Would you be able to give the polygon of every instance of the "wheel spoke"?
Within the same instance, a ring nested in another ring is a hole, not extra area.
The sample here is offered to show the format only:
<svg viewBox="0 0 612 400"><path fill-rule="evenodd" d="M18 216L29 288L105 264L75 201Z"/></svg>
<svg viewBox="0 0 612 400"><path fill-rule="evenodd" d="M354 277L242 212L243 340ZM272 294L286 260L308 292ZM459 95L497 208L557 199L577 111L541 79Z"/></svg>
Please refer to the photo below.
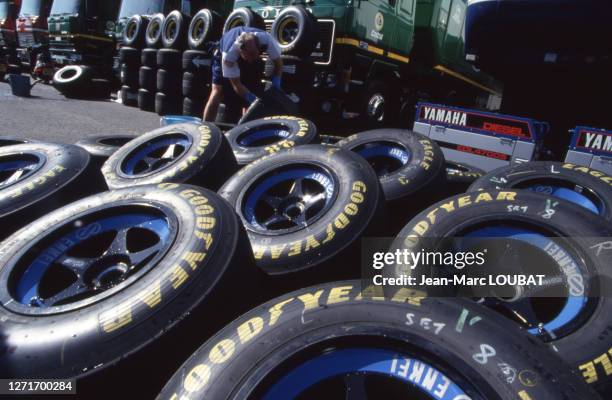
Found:
<svg viewBox="0 0 612 400"><path fill-rule="evenodd" d="M346 395L345 400L367 400L368 398L365 388L365 374L356 373L352 373L345 376L344 381L346 391Z"/></svg>
<svg viewBox="0 0 612 400"><path fill-rule="evenodd" d="M175 156L175 151L177 146L176 144L172 144L171 146L170 144L164 153L161 157L161 159L173 159Z"/></svg>
<svg viewBox="0 0 612 400"><path fill-rule="evenodd" d="M567 296L568 292L567 285L567 277L560 273L552 275L546 275L542 280L542 285L534 285L526 286L523 291L522 297L536 297L543 292L559 288L563 288L565 292L557 294L560 296Z"/></svg>
<svg viewBox="0 0 612 400"><path fill-rule="evenodd" d="M118 230L116 235L113 241L104 255L109 255L126 254L128 253L127 246L127 234L130 228L123 228L125 229Z"/></svg>
<svg viewBox="0 0 612 400"><path fill-rule="evenodd" d="M289 192L289 195L297 197L302 198L305 196L303 190L303 178L299 178L294 181Z"/></svg>
<svg viewBox="0 0 612 400"><path fill-rule="evenodd" d="M523 323L529 328L538 327L541 322L537 316L533 307L532 301L529 299L521 299L513 302L499 303L507 308Z"/></svg>
<svg viewBox="0 0 612 400"><path fill-rule="evenodd" d="M57 305L62 302L66 300L85 293L91 290L85 285L81 279L79 279L73 283L69 286L58 293L48 298L44 299L40 299L40 303L47 307L51 307Z"/></svg>
<svg viewBox="0 0 612 400"><path fill-rule="evenodd" d="M128 254L131 263L131 267L135 267L140 265L144 261L159 252L163 248L163 244L161 241L146 249L142 250L138 252L130 253Z"/></svg>
<svg viewBox="0 0 612 400"><path fill-rule="evenodd" d="M297 226L302 227L306 227L307 225L306 215L304 211L297 216L296 217L291 219L291 222L295 223Z"/></svg>
<svg viewBox="0 0 612 400"><path fill-rule="evenodd" d="M69 269L79 277L97 260L94 258L86 258L74 257L63 255L56 261L61 265Z"/></svg>
<svg viewBox="0 0 612 400"><path fill-rule="evenodd" d="M326 196L325 192L322 192L318 194L313 196L306 196L304 199L305 211L307 211L311 208L316 205L321 201L325 200Z"/></svg>
<svg viewBox="0 0 612 400"><path fill-rule="evenodd" d="M283 199L277 196L270 195L266 194L264 194L261 199L272 208L275 210L278 209L279 206L283 200Z"/></svg>
<svg viewBox="0 0 612 400"><path fill-rule="evenodd" d="M284 216L280 214L275 213L261 224L267 228L274 224L288 221L288 219Z"/></svg>
<svg viewBox="0 0 612 400"><path fill-rule="evenodd" d="M13 183L17 181L23 176L26 171L25 169L20 169L18 170L17 170L8 178L3 182L3 184L8 185Z"/></svg>

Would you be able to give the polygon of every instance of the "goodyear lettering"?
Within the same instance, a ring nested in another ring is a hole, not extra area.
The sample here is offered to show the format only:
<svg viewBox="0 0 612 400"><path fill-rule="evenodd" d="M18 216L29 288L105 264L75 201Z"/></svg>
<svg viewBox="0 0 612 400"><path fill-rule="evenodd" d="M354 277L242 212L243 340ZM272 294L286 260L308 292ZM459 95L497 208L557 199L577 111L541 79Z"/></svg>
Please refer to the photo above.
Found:
<svg viewBox="0 0 612 400"><path fill-rule="evenodd" d="M129 324L132 320L132 313L130 305L120 305L100 315L100 324L104 332L110 333L120 328Z"/></svg>
<svg viewBox="0 0 612 400"><path fill-rule="evenodd" d="M211 374L210 367L204 364L199 364L192 368L186 376L184 380L183 385L184 390L190 393L199 391L201 389L208 383Z"/></svg>
<svg viewBox="0 0 612 400"><path fill-rule="evenodd" d="M173 288L176 289L182 285L188 278L189 276L187 273L183 268L178 265L175 265L171 268L170 273L170 280L172 283Z"/></svg>
<svg viewBox="0 0 612 400"><path fill-rule="evenodd" d="M308 293L298 296L298 299L303 303L304 307L305 310L309 310L317 307L319 303L319 299L323 293L323 289L312 294Z"/></svg>
<svg viewBox="0 0 612 400"><path fill-rule="evenodd" d="M214 364L220 364L225 362L231 357L234 352L235 348L235 344L233 340L229 339L225 339L216 344L210 351L209 356L210 361Z"/></svg>
<svg viewBox="0 0 612 400"><path fill-rule="evenodd" d="M256 317L247 321L239 326L237 330L239 338L241 343L244 344L248 342L260 333L263 328L264 324L264 320L260 317Z"/></svg>
<svg viewBox="0 0 612 400"><path fill-rule="evenodd" d="M138 300L139 299L151 308L153 308L158 305L161 301L161 284L160 280L157 280L148 288L140 292L137 296Z"/></svg>
<svg viewBox="0 0 612 400"><path fill-rule="evenodd" d="M599 381L600 377L598 373L598 370L602 371L604 375L602 376L608 376L612 375L612 362L610 358L612 355L612 346L607 353L604 353L594 359L593 360L579 366L579 370L581 371L582 375L586 382L590 384Z"/></svg>

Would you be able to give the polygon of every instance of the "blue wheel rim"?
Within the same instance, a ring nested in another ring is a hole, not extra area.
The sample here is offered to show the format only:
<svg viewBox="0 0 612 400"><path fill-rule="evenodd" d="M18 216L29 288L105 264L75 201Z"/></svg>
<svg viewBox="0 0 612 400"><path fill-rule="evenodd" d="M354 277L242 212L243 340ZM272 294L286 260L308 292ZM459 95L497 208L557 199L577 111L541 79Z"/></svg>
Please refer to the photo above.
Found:
<svg viewBox="0 0 612 400"><path fill-rule="evenodd" d="M310 359L297 366L274 382L264 395L262 400L277 400L294 399L308 389L326 380L355 374L366 378L372 375L385 376L404 383L413 391L424 395L431 399L444 400L451 400L461 396L468 397L461 387L435 367L427 362L388 350L373 348L350 348L330 352ZM416 369L422 368L424 372L421 376L428 376L432 379L426 382L423 378L410 380L411 373ZM349 383L347 387L347 393L352 390ZM439 387L447 387L442 392ZM385 393L382 387L381 392L376 394Z"/></svg>
<svg viewBox="0 0 612 400"><path fill-rule="evenodd" d="M335 195L336 187L334 177L326 170L317 166L293 166L279 170L265 176L257 181L244 197L242 212L243 218L252 229L262 232L268 232L285 233L305 228L310 225L326 212L333 202Z"/></svg>
<svg viewBox="0 0 612 400"><path fill-rule="evenodd" d="M237 141L239 146L248 148L265 146L271 144L284 140L292 134L289 129L282 125L274 124L268 124L250 130L238 136Z"/></svg>
<svg viewBox="0 0 612 400"><path fill-rule="evenodd" d="M100 295L104 292L120 285L132 277L140 276L153 266L172 244L174 229L170 219L160 212L135 211L122 212L115 215L90 218L89 222L77 227L73 223L66 232L50 234L42 251L37 249L35 254L20 268L11 273L10 281L14 282L12 291L14 300L24 306L37 309L47 309L70 305ZM84 256L93 244L105 237L113 237L104 247ZM55 283L63 280L65 284L55 288L58 292L48 289ZM138 245L133 244L134 240L139 241Z"/></svg>
<svg viewBox="0 0 612 400"><path fill-rule="evenodd" d="M372 166L379 177L385 176L391 174L410 162L411 154L408 149L401 145L389 142L371 142L353 149L352 150L367 160Z"/></svg>
<svg viewBox="0 0 612 400"><path fill-rule="evenodd" d="M551 319L545 322L542 321L537 327L533 326L527 329L530 333L536 335L544 333L556 336L556 332L567 327L575 322L585 310L589 299L585 295L577 296L568 294L564 304L559 312ZM494 227L482 228L464 235L465 238L506 238L522 242L541 250L545 255L545 250L550 243L561 246L552 239L532 230L505 226ZM572 260L577 265L582 265L577 259ZM512 309L512 303L507 303L507 307ZM522 303L531 299L522 299ZM529 325L536 325L532 323Z"/></svg>
<svg viewBox="0 0 612 400"><path fill-rule="evenodd" d="M16 183L25 179L36 171L40 169L44 161L42 157L34 154L15 154L0 158L0 189L6 188Z"/></svg>
<svg viewBox="0 0 612 400"><path fill-rule="evenodd" d="M601 202L599 206L593 201L583 194L582 194L570 189L553 185L546 185L538 184L527 187L528 190L538 193L546 194L566 200L578 205L594 213L600 215L603 213L603 208Z"/></svg>
<svg viewBox="0 0 612 400"><path fill-rule="evenodd" d="M170 165L182 157L192 144L192 140L189 136L177 133L178 134L165 135L154 138L136 149L127 155L121 166L121 171L128 176L141 176L151 174L163 169Z"/></svg>

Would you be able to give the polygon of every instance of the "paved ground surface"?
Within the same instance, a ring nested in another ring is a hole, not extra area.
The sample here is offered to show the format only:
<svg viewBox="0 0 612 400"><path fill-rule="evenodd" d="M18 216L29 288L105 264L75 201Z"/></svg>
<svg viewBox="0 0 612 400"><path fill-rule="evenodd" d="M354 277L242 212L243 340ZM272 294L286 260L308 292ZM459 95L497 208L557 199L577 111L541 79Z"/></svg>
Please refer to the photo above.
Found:
<svg viewBox="0 0 612 400"><path fill-rule="evenodd" d="M12 96L8 83L0 81L0 136L7 135L64 143L74 143L84 136L92 134L128 133L143 133L159 126L159 118L156 114L141 111L137 108L129 107L110 101L92 101L67 99L49 85L36 85L32 91L32 98L20 98Z"/></svg>

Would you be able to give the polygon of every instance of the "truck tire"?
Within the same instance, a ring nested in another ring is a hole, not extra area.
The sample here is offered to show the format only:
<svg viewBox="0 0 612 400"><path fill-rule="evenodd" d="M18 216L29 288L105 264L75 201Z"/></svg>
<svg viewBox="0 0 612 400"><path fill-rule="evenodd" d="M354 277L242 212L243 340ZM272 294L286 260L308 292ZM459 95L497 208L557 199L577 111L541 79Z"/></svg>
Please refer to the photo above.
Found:
<svg viewBox="0 0 612 400"><path fill-rule="evenodd" d="M182 65L182 61L181 52L177 50L173 49L160 49L157 53L157 67L177 72L180 72Z"/></svg>
<svg viewBox="0 0 612 400"><path fill-rule="evenodd" d="M157 78L156 85L159 92L165 93L169 95L175 96L179 96L181 92L182 88L181 75L175 71L163 69L157 69Z"/></svg>
<svg viewBox="0 0 612 400"><path fill-rule="evenodd" d="M138 92L138 106L140 110L151 112L155 111L155 89L150 91L150 90L140 88Z"/></svg>
<svg viewBox="0 0 612 400"><path fill-rule="evenodd" d="M237 126L226 133L226 135L240 165L246 165L261 158L266 155L273 154L284 149L316 142L318 137L317 127L311 121L301 118L289 116L273 116L245 123Z"/></svg>
<svg viewBox="0 0 612 400"><path fill-rule="evenodd" d="M188 29L187 40L189 48L193 50L206 50L208 43L219 40L223 29L222 18L218 13L207 9L203 9L198 12L195 15L192 19Z"/></svg>
<svg viewBox="0 0 612 400"><path fill-rule="evenodd" d="M0 147L0 166L2 173L0 184L0 221L2 228L0 232L0 240L5 238L19 228L48 212L80 197L89 194L96 189L88 180L90 173L88 168L90 161L88 153L79 146L43 143L28 143L17 145Z"/></svg>
<svg viewBox="0 0 612 400"><path fill-rule="evenodd" d="M135 48L140 49L145 45L145 39L147 27L148 27L149 20L148 16L134 15L129 18L125 26L123 36L123 41L124 45Z"/></svg>
<svg viewBox="0 0 612 400"><path fill-rule="evenodd" d="M401 202L405 204L422 202L422 198L430 198L431 193L437 191L443 183L445 176L445 167L444 156L438 145L427 137L408 130L390 129L380 129L355 134L337 143L338 147L355 152L367 160L377 173L387 202Z"/></svg>
<svg viewBox="0 0 612 400"><path fill-rule="evenodd" d="M147 67L155 69L158 65L157 64L157 55L158 49L147 48L142 50L141 55L141 65Z"/></svg>
<svg viewBox="0 0 612 400"><path fill-rule="evenodd" d="M164 183L189 183L216 190L238 169L231 147L220 130L212 124L173 124L144 134L127 144L112 155L103 166L102 170L109 188L116 189L141 185Z"/></svg>
<svg viewBox="0 0 612 400"><path fill-rule="evenodd" d="M165 48L176 49L182 49L187 46L186 40L190 21L188 16L175 9L167 15L162 26L162 43Z"/></svg>
<svg viewBox="0 0 612 400"><path fill-rule="evenodd" d="M162 47L162 28L164 23L165 17L163 14L159 13L152 16L145 32L145 42L147 47L156 49Z"/></svg>
<svg viewBox="0 0 612 400"><path fill-rule="evenodd" d="M369 82L364 93L361 107L362 119L367 126L376 127L383 127L388 126L394 122L399 112L400 103L396 92L392 84L381 80L376 79Z"/></svg>
<svg viewBox="0 0 612 400"><path fill-rule="evenodd" d="M121 74L120 72L121 80L121 84L133 88L139 88L139 67L134 65L121 64Z"/></svg>
<svg viewBox="0 0 612 400"><path fill-rule="evenodd" d="M94 195L53 212L14 235L10 242L3 243L1 276L13 279L1 281L0 292L4 306L0 308L3 323L2 334L15 345L0 358L0 370L4 376L24 377L75 378L79 381L79 396L85 398L111 398L117 394L117 385L103 385L110 379L122 387L121 392L133 398L153 398L160 389L152 383L173 372L201 341L201 337L212 333L246 307L228 295L232 290L245 291L260 278L253 264L244 229L232 209L217 194L202 188L180 185L157 185L130 188ZM44 258L45 262L37 265L47 273L27 281L20 265L28 260ZM76 287L82 297L73 296L61 287L51 285L43 289L49 279ZM155 366L146 374L130 375L144 365ZM13 291L15 285L33 289L27 293ZM55 240L62 240L66 247L50 246ZM208 223L201 224L203 212ZM43 343L34 338L45 336ZM131 383L142 387L130 389Z"/></svg>
<svg viewBox="0 0 612 400"><path fill-rule="evenodd" d="M201 117L203 113L204 107L204 101L201 99L195 99L188 97L184 97L183 102L183 115Z"/></svg>
<svg viewBox="0 0 612 400"><path fill-rule="evenodd" d="M210 83L210 79L207 79L208 77L198 74L190 72L186 72L183 74L182 85L182 92L183 96L195 98L203 100L206 96L208 92L208 84Z"/></svg>
<svg viewBox="0 0 612 400"><path fill-rule="evenodd" d="M375 173L364 159L349 151L316 145L304 145L282 151L262 158L244 168L227 181L218 192L232 204L246 226L258 266L270 275L294 275L290 278L279 277L269 290L288 289L313 282L360 275L356 256L359 252L359 237L375 237L384 222L384 200L381 188Z"/></svg>
<svg viewBox="0 0 612 400"><path fill-rule="evenodd" d="M192 72L204 74L208 76L211 74L212 58L207 52L198 50L188 50L183 53L182 64L183 70L188 72Z"/></svg>
<svg viewBox="0 0 612 400"><path fill-rule="evenodd" d="M137 90L125 85L121 87L121 95L120 93L122 103L126 106L132 107L136 107L138 104L138 92Z"/></svg>
<svg viewBox="0 0 612 400"><path fill-rule="evenodd" d="M91 80L93 76L93 71L91 67L80 65L69 65L58 70L55 74L53 80L53 86L64 95L77 95L85 92L91 83Z"/></svg>
<svg viewBox="0 0 612 400"><path fill-rule="evenodd" d="M181 114L181 98L177 96L172 96L158 91L155 95L155 112L160 116Z"/></svg>
<svg viewBox="0 0 612 400"><path fill-rule="evenodd" d="M609 221L612 221L612 177L592 169L568 163L550 162L531 162L522 164L499 168L490 172L473 183L469 190L472 191L496 189L504 190L515 189L524 189L558 197L570 201L587 209L601 216Z"/></svg>
<svg viewBox="0 0 612 400"><path fill-rule="evenodd" d="M145 66L139 68L139 86L141 89L145 89L152 92L156 91L157 77L157 73L154 68L148 67L143 67Z"/></svg>
<svg viewBox="0 0 612 400"><path fill-rule="evenodd" d="M597 394L581 382L554 353L491 311L465 300L408 297L402 289L394 288L387 293L363 285L361 281L339 281L314 286L283 295L255 308L228 325L202 345L180 368L165 386L158 398L237 399L253 398L280 399L353 399L409 398L457 400L478 399L596 399ZM476 323L455 328L465 315L475 319ZM257 368L245 360L257 360Z"/></svg>
<svg viewBox="0 0 612 400"><path fill-rule="evenodd" d="M130 66L140 66L140 61L141 55L140 50L135 48L129 47L122 47L119 51L119 61L123 64Z"/></svg>
<svg viewBox="0 0 612 400"><path fill-rule="evenodd" d="M525 296L509 296L502 299L488 296L483 302L510 318L546 343L570 365L580 370L587 382L609 387L612 377L600 375L592 364L611 348L612 338L607 334L612 321L612 299L609 295L611 285L610 275L611 253L602 249L610 242L602 242L602 238L612 235L612 227L609 222L597 215L570 202L553 196L521 190L508 189L504 191L486 189L449 198L423 211L404 227L391 249L404 248L443 252L452 247L455 252L481 248L474 241L491 238L512 240L517 250L507 253L507 244L494 273L500 274L513 273L510 264L519 265L531 274L547 272L546 277L558 277L557 282L551 280L537 291L527 291ZM418 276L423 269L395 269L395 277L401 274ZM453 287L436 287L435 295L446 296L454 294ZM488 256L493 263L502 254L489 252ZM491 263L479 267L491 272ZM447 241L454 237L462 238L453 242L457 247ZM546 298L537 297L553 289Z"/></svg>
<svg viewBox="0 0 612 400"><path fill-rule="evenodd" d="M318 41L318 29L315 17L302 6L290 6L283 9L274 20L271 31L272 35L278 42L283 53L300 57L309 57L315 49Z"/></svg>
<svg viewBox="0 0 612 400"><path fill-rule="evenodd" d="M486 174L486 172L478 168L465 164L452 161L446 160L446 182L447 194L449 197L458 194L466 192L471 184L473 184L478 179Z"/></svg>
<svg viewBox="0 0 612 400"><path fill-rule="evenodd" d="M242 7L234 10L230 14L227 18L224 24L223 29L223 33L225 33L231 29L236 27L243 26L261 29L262 30L266 30L265 22L262 17L251 9L247 7Z"/></svg>

